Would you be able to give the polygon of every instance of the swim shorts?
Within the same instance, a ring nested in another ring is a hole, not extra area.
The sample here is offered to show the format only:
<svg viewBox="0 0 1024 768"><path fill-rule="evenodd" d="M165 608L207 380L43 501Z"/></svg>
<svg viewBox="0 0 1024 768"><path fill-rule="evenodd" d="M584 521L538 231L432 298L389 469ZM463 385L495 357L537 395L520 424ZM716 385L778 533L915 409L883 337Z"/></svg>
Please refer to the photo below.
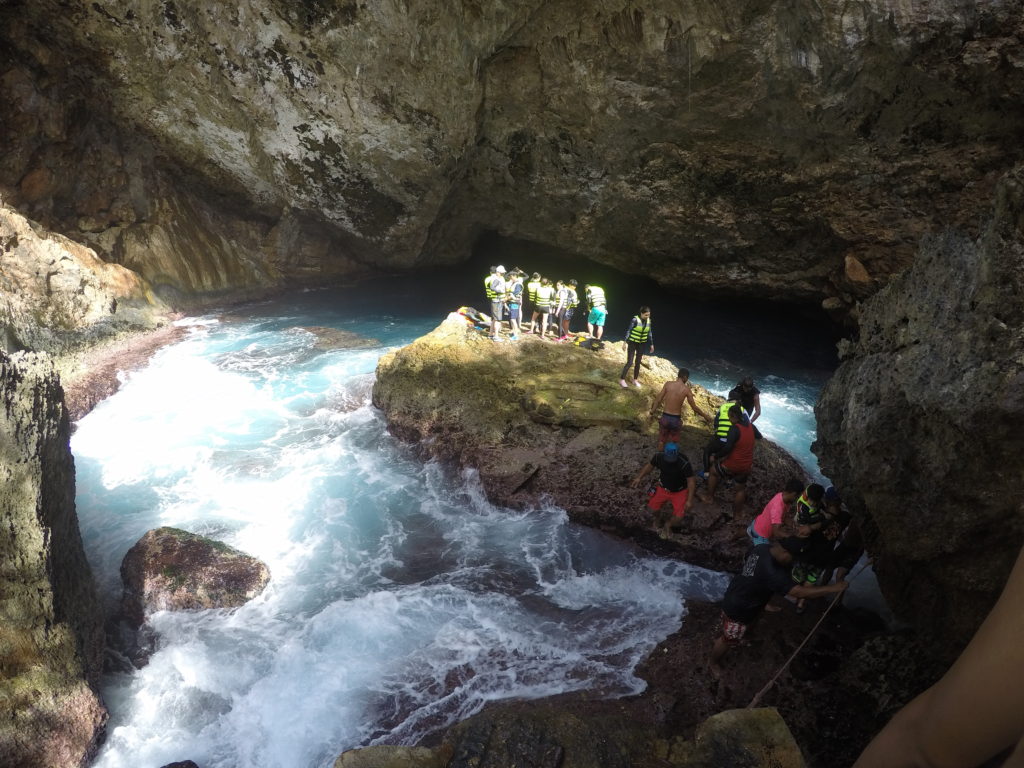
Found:
<svg viewBox="0 0 1024 768"><path fill-rule="evenodd" d="M659 440L661 443L672 442L677 442L681 434L682 421L679 415L663 413L659 421Z"/></svg>
<svg viewBox="0 0 1024 768"><path fill-rule="evenodd" d="M725 479L731 480L740 485L745 485L749 475L749 471L741 473L735 473L716 459L715 465L721 477Z"/></svg>
<svg viewBox="0 0 1024 768"><path fill-rule="evenodd" d="M746 530L747 534L752 541L754 546L762 544L770 544L771 540L767 539L756 532L754 528L754 522L752 521L748 526Z"/></svg>
<svg viewBox="0 0 1024 768"><path fill-rule="evenodd" d="M512 320L520 320L520 305L516 304L508 304L509 312L509 318Z"/></svg>
<svg viewBox="0 0 1024 768"><path fill-rule="evenodd" d="M673 509L673 516L681 519L684 515L686 502L688 497L688 490L684 489L679 491L673 492L666 489L659 483L652 489L648 503L648 507L655 512L659 511L666 502L671 502Z"/></svg>
<svg viewBox="0 0 1024 768"><path fill-rule="evenodd" d="M603 306L596 306L590 309L587 322L592 325L599 326L604 326L607 315L607 309Z"/></svg>
<svg viewBox="0 0 1024 768"><path fill-rule="evenodd" d="M564 309L563 313L564 319L569 320L573 317L574 313L574 309L571 307L569 307Z"/></svg>
<svg viewBox="0 0 1024 768"><path fill-rule="evenodd" d="M731 619L723 612L722 615L722 636L728 645L738 645L742 640L747 630L747 625Z"/></svg>
<svg viewBox="0 0 1024 768"><path fill-rule="evenodd" d="M491 313L492 319L500 321L503 317L504 311L504 302L500 301L491 301Z"/></svg>

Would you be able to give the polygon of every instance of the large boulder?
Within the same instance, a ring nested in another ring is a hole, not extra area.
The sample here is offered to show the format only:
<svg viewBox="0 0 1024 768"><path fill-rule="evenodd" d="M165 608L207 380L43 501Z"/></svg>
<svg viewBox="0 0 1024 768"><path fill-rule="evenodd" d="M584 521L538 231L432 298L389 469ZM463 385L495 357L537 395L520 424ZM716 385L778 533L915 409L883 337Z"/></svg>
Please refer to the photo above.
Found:
<svg viewBox="0 0 1024 768"><path fill-rule="evenodd" d="M170 527L149 530L126 554L121 564L121 574L125 589L122 613L139 626L147 613L156 610L181 610L238 607L262 592L270 577L269 569L259 560L218 541Z"/></svg>
<svg viewBox="0 0 1024 768"><path fill-rule="evenodd" d="M82 547L75 507L74 464L69 448L70 427L55 369L46 355L19 353L10 357L0 350L0 765L22 768L63 768L84 764L95 751L108 715L95 690L101 669L103 642L101 611L92 575Z"/></svg>
<svg viewBox="0 0 1024 768"><path fill-rule="evenodd" d="M974 241L952 234L926 239L911 269L864 305L860 338L843 349L844 361L822 392L816 410L819 437L814 447L824 473L834 480L862 525L882 588L893 609L951 652L970 638L995 601L1024 540L1024 460L1024 167L1018 167L1000 183L991 220L981 238Z"/></svg>
<svg viewBox="0 0 1024 768"><path fill-rule="evenodd" d="M647 541L652 520L643 490L631 488L628 483L657 450L657 424L648 412L663 383L676 378L677 368L661 357L644 357L650 367L641 369L642 389L622 389L617 379L626 355L623 342L609 343L600 351L544 341L527 333L518 343L495 343L454 312L437 329L380 359L373 391L373 403L384 412L391 433L418 445L425 454L477 469L486 494L493 503L514 507L539 504L550 498L575 521ZM729 520L726 505L698 505L690 517L690 526L674 543L691 563L732 570L741 561L746 539L742 532L751 517ZM748 497L751 509L759 509L789 477L804 474L796 461L770 440L759 441ZM680 446L696 469L711 429L686 407ZM722 400L695 385L695 398L704 412L714 411Z"/></svg>

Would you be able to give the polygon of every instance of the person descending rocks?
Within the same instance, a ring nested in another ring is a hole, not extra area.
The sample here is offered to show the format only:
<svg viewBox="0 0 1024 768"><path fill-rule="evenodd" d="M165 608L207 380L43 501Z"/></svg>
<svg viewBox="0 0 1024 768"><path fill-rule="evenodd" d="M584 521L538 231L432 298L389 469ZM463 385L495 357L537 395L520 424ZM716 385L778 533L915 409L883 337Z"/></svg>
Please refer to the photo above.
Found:
<svg viewBox="0 0 1024 768"><path fill-rule="evenodd" d="M752 468L755 442L754 429L745 418L742 408L734 404L729 410L730 427L725 442L717 444L714 451L709 457L708 485L707 492L700 500L706 504L714 501L717 487L722 479L731 479L737 485L732 504L732 516L737 516L741 513L746 496L746 483Z"/></svg>
<svg viewBox="0 0 1024 768"><path fill-rule="evenodd" d="M585 294L588 307L587 327L589 336L601 340L607 315L606 300L604 288L588 283L585 287Z"/></svg>
<svg viewBox="0 0 1024 768"><path fill-rule="evenodd" d="M534 272L530 280L526 285L526 290L530 308L532 312L529 326L526 330L527 333L533 333L537 321L540 315L537 308L537 290L541 284L541 277L539 273Z"/></svg>
<svg viewBox="0 0 1024 768"><path fill-rule="evenodd" d="M664 408L659 420L659 450L668 442L678 442L681 435L682 425L681 411L687 402L693 411L705 420L710 420L710 416L697 406L691 389L688 383L689 377L689 370L685 368L680 368L676 379L665 383L651 409L650 414L652 418L656 418L659 407Z"/></svg>
<svg viewBox="0 0 1024 768"><path fill-rule="evenodd" d="M758 419L761 413L760 395L760 391L754 384L752 377L748 376L744 378L728 393L727 400L739 403L747 413L752 424Z"/></svg>
<svg viewBox="0 0 1024 768"><path fill-rule="evenodd" d="M720 447L726 440L732 425L729 415L729 411L734 405L738 405L737 401L727 400L719 406L712 419L712 435L708 443L705 447L702 456L704 471L698 472L698 478L707 479L707 473L710 469L710 456L719 452ZM744 423L749 423L749 414L740 405ZM755 429L755 439L759 435Z"/></svg>
<svg viewBox="0 0 1024 768"><path fill-rule="evenodd" d="M490 304L490 311L492 319L491 339L495 341L501 340L500 329L505 307L504 301L506 292L505 268L500 265L494 268L494 272L485 283L485 291Z"/></svg>
<svg viewBox="0 0 1024 768"><path fill-rule="evenodd" d="M772 497L761 512L751 523L747 529L747 533L754 545L770 543L782 537L782 533L785 527L785 519L787 512L791 510L804 489L803 481L795 478L788 480L783 490Z"/></svg>
<svg viewBox="0 0 1024 768"><path fill-rule="evenodd" d="M695 486L695 478L689 460L678 448L677 442L667 442L661 451L654 454L648 463L644 465L631 482L631 487L638 487L646 476L654 469L658 469L660 473L659 480L649 492L648 508L654 512L654 528L664 540L670 538L673 525L677 527L681 524L685 514L691 510L694 502ZM671 503L671 513L665 515L664 508Z"/></svg>
<svg viewBox="0 0 1024 768"><path fill-rule="evenodd" d="M555 289L548 277L542 277L541 284L536 290L537 302L537 312L540 316L540 322L539 329L534 330L543 338L546 334L549 316L552 310L552 306L554 298Z"/></svg>
<svg viewBox="0 0 1024 768"><path fill-rule="evenodd" d="M804 539L790 537L781 540L752 547L746 555L741 572L732 579L723 598L721 634L716 638L710 657L709 668L716 678L722 674L721 662L730 647L740 644L750 625L766 608L773 594L802 599L819 597L844 591L848 585L844 580L832 585L812 587L793 584L790 568L795 555L799 555L804 546Z"/></svg>
<svg viewBox="0 0 1024 768"><path fill-rule="evenodd" d="M624 388L629 387L626 380L631 364L633 368L633 383L635 387L640 388L639 376L641 364L644 353L644 347L649 345L649 352L653 354L654 350L654 342L651 321L651 309L646 306L641 306L637 315L633 317L626 332L627 359L620 375L620 386Z"/></svg>
<svg viewBox="0 0 1024 768"><path fill-rule="evenodd" d="M506 291L505 298L509 311L509 319L511 331L510 340L517 341L519 337L521 312L525 290L523 281L524 273L516 267L511 274L511 279L506 282Z"/></svg>

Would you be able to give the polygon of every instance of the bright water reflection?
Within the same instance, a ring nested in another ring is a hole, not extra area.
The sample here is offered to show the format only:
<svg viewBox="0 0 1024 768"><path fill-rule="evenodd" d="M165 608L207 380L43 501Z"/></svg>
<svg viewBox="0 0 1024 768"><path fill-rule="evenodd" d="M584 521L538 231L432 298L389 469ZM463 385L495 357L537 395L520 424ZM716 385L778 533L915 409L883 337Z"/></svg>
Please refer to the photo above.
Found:
<svg viewBox="0 0 1024 768"><path fill-rule="evenodd" d="M451 477L434 464L424 465L390 438L368 399L373 367L386 346L404 343L434 326L438 317L396 319L364 310L358 318L298 302L298 306L267 305L255 316L195 321L189 339L162 352L81 422L72 443L78 469L78 509L87 551L109 603L119 596L118 567L125 552L147 529L168 524L221 539L266 561L273 575L265 594L235 612L158 613L151 621L161 636L159 649L142 671L107 678L104 695L113 716L97 766L144 768L190 758L206 768L328 766L342 749L377 741L409 743L497 698L538 696L586 687L622 695L643 689L632 668L656 643L679 627L685 597L717 598L725 587L725 577L680 563L646 557L595 532L568 524L564 512L549 507L513 513L486 502L472 473ZM373 336L382 343L367 349L321 349L314 334L294 328L325 324Z"/></svg>

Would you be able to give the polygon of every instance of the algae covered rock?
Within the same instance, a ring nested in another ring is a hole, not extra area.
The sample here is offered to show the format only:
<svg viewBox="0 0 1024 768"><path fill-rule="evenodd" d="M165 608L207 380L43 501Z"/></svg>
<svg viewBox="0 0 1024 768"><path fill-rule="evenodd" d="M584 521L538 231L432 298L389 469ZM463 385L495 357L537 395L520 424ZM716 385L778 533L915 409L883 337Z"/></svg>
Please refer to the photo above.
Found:
<svg viewBox="0 0 1024 768"><path fill-rule="evenodd" d="M893 610L951 651L967 641L992 607L1024 540L1024 511L1020 491L1024 477L1024 183L1024 167L1019 166L1000 183L994 214L984 235L976 241L949 234L924 241L913 267L863 306L860 338L845 349L845 360L823 390L816 408L819 438L814 447L824 473L833 479L861 523L882 589Z"/></svg>
<svg viewBox="0 0 1024 768"><path fill-rule="evenodd" d="M180 610L237 607L258 595L270 579L269 569L261 561L215 540L170 527L165 527L148 531L126 554L121 566L121 574L125 589L123 611L136 625L141 624L147 612L157 610Z"/></svg>
<svg viewBox="0 0 1024 768"><path fill-rule="evenodd" d="M51 362L46 355L21 353L9 357L0 350L0 765L53 768L83 764L95 750L108 714L91 684L98 682L103 648L101 613L93 578L86 560L78 528L74 496L74 462L68 446L70 427L59 382Z"/></svg>
<svg viewBox="0 0 1024 768"><path fill-rule="evenodd" d="M623 343L610 343L597 352L567 343L551 343L526 334L518 343L496 343L470 326L462 316L453 313L434 331L380 359L372 400L384 413L391 431L400 438L417 443L425 454L477 469L486 493L493 503L519 508L550 500L565 509L573 520L623 534L646 536L651 523L644 490L631 488L629 482L657 449L657 423L649 411L663 383L677 376L677 367L661 357L644 358L650 367L640 369L641 389L619 387L619 373L626 356ZM720 569L736 568L746 543L736 538L750 520L725 520L725 506L697 505L690 516L690 529L674 542L690 562ZM759 441L748 497L751 513L780 488L788 476L803 476L799 464L769 440ZM686 407L680 447L698 469L702 450L710 436L710 427ZM722 400L694 385L695 400L704 412L712 412Z"/></svg>

